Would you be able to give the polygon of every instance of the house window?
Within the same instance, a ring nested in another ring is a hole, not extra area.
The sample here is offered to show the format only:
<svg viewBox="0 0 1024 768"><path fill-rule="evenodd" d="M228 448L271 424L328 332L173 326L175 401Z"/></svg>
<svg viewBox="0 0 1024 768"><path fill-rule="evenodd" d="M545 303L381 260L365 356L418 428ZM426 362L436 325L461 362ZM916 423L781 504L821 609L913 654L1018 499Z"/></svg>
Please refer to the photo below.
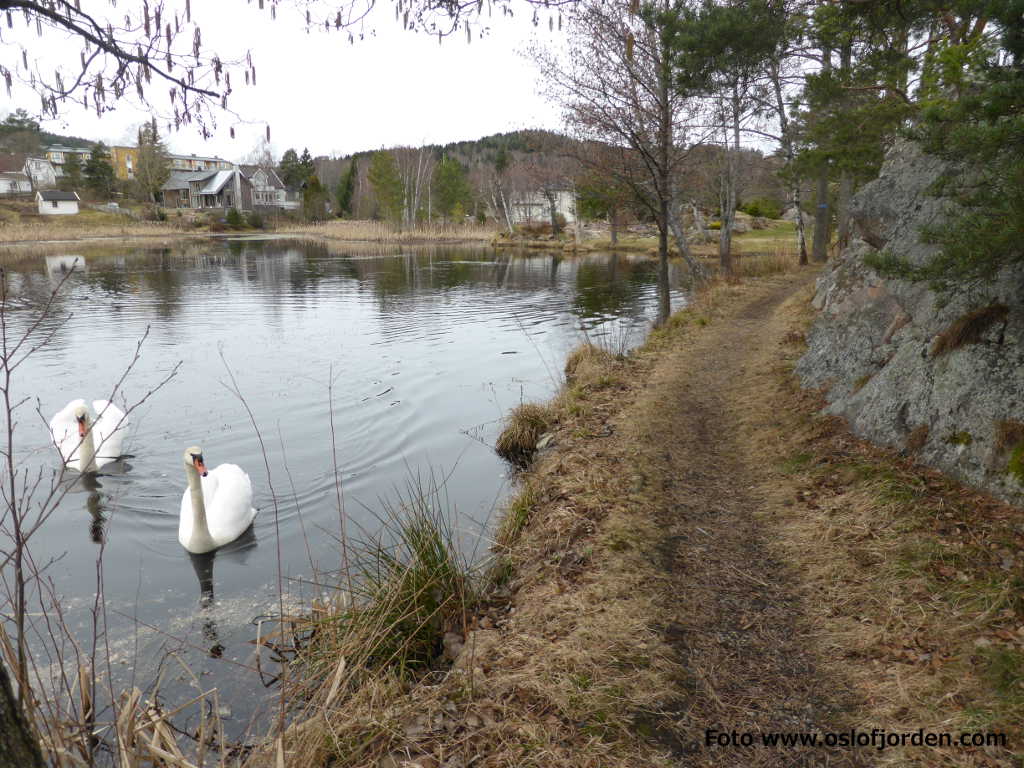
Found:
<svg viewBox="0 0 1024 768"><path fill-rule="evenodd" d="M50 202L53 208L57 208L60 206L59 205L58 201L55 200Z"/></svg>

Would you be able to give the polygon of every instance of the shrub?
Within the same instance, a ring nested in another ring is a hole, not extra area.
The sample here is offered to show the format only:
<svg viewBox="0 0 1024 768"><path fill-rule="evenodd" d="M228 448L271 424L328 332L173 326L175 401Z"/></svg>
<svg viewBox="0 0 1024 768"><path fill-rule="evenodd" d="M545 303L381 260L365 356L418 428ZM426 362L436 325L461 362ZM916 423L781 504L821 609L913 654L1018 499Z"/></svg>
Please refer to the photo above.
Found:
<svg viewBox="0 0 1024 768"><path fill-rule="evenodd" d="M228 211L226 215L226 223L229 228L234 229L239 229L243 227L244 223L242 215L237 209L232 207Z"/></svg>
<svg viewBox="0 0 1024 768"><path fill-rule="evenodd" d="M262 216L258 212L254 211L248 214L247 219L248 226L257 229L263 229L264 223Z"/></svg>
<svg viewBox="0 0 1024 768"><path fill-rule="evenodd" d="M751 200L739 207L741 211L755 217L763 217L771 219L778 219L782 213L782 207L778 201L769 198L761 197Z"/></svg>

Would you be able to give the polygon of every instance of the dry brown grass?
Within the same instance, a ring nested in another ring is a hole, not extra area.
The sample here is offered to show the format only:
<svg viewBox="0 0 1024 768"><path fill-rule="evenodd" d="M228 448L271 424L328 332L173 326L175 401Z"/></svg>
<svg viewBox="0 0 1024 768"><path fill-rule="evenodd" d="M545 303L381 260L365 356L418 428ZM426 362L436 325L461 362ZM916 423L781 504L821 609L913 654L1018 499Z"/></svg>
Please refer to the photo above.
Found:
<svg viewBox="0 0 1024 768"><path fill-rule="evenodd" d="M591 383L603 374L616 355L610 350L595 344L587 342L578 346L568 354L564 367L564 373L568 383Z"/></svg>
<svg viewBox="0 0 1024 768"><path fill-rule="evenodd" d="M1006 319L1009 311L1007 306L1000 304L994 304L973 311L966 314L954 322L936 337L932 347L932 355L937 357L969 344L979 343L988 329L993 325Z"/></svg>
<svg viewBox="0 0 1024 768"><path fill-rule="evenodd" d="M791 365L802 352L803 344L784 346L771 371L739 406L750 412L744 436L752 459L774 469L767 509L787 559L794 563L817 608L815 627L835 666L850 678L854 694L863 702L854 715L858 728L953 733L981 731L1005 733L1010 746L979 749L911 747L890 748L875 756L881 766L1017 766L1024 732L1024 536L1019 526L1020 512L890 452L852 437L840 419L820 416L820 394L800 390L790 375ZM802 331L813 317L807 294L785 308L792 333Z"/></svg>
<svg viewBox="0 0 1024 768"><path fill-rule="evenodd" d="M0 243L24 243L66 240L84 240L106 238L122 238L179 235L184 234L183 230L164 222L143 222L135 221L123 223L83 224L62 221L58 223L49 222L8 224L0 227Z"/></svg>
<svg viewBox="0 0 1024 768"><path fill-rule="evenodd" d="M714 700L716 683L763 686L759 679L730 681L728 673L695 656L684 667L671 637L691 632L691 614L679 619L688 577L715 585L714 558L688 558L679 573L666 573L667 519L654 512L672 498L671 446L651 440L670 404L655 383L675 382L670 393L686 392L687 358L677 351L706 333L703 349L716 349L718 320L758 305L759 287L723 286L705 316L690 308L660 329L636 355L600 359L581 352L572 369L576 379L555 402L557 450L545 453L529 472L499 531L492 590L467 625L463 650L452 667L411 682L386 672L349 687L344 655L327 655L307 720L289 730L285 743L286 765L567 766L574 768L680 765L678 731L695 733L712 724L690 713L696 702ZM838 420L819 416L820 398L797 388L789 375L809 318L808 291L768 325L779 344L758 343L744 360L743 384L722 388L727 413L736 414L735 435L716 435L747 471L721 480L751 491L759 501L753 513L766 535L769 557L783 560L798 597L784 610L806 610L797 640L825 669L819 680L842 685L853 705L830 723L833 727L908 731L1004 730L1017 745L1024 716L1021 534L1012 527L1018 513L889 453L852 438ZM865 761L891 765L1010 766L1006 750L905 748L861 754ZM736 723L754 712L793 704L771 693L748 707L722 710ZM699 497L673 514L681 520L712 510L723 500ZM734 765L738 752L696 752L692 765ZM680 481L683 497L715 464L696 464ZM767 765L784 754L742 755L743 765ZM704 541L699 523L683 530L696 554ZM580 368L595 362L591 384L580 386ZM751 578L741 573L730 580L730 594ZM618 386L594 386L602 377L620 382Z"/></svg>
<svg viewBox="0 0 1024 768"><path fill-rule="evenodd" d="M747 278L765 277L797 271L800 267L795 250L784 248L776 245L769 250L745 254L736 259L735 270L736 277Z"/></svg>
<svg viewBox="0 0 1024 768"><path fill-rule="evenodd" d="M1005 453L1011 451L1024 442L1024 423L1011 420L1003 420L996 425L995 442L995 448L998 453Z"/></svg>
<svg viewBox="0 0 1024 768"><path fill-rule="evenodd" d="M308 223L285 225L276 230L279 234L308 235L343 241L392 243L443 242L459 242L464 241L491 242L497 231L493 225L448 225L441 223L422 224L412 228L399 230L386 222L362 220L335 220L317 224Z"/></svg>
<svg viewBox="0 0 1024 768"><path fill-rule="evenodd" d="M498 455L519 466L524 466L528 464L536 450L538 440L554 421L555 416L551 409L543 405L532 403L523 403L512 410L507 417L507 425L498 437L495 448Z"/></svg>
<svg viewBox="0 0 1024 768"><path fill-rule="evenodd" d="M918 453L923 448L927 441L930 430L928 424L921 424L914 428L907 437L905 444L905 449L908 454L912 455Z"/></svg>

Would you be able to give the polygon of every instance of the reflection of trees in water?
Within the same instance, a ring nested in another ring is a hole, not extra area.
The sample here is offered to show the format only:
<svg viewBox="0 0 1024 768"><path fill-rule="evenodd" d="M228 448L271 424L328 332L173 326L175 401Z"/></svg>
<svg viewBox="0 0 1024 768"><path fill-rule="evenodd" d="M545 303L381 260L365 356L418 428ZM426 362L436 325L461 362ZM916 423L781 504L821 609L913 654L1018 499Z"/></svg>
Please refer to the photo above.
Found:
<svg viewBox="0 0 1024 768"><path fill-rule="evenodd" d="M584 319L622 314L638 314L641 310L644 290L656 282L655 265L644 263L627 263L616 254L596 259L589 257L579 262L576 273L576 290L573 302L573 312Z"/></svg>
<svg viewBox="0 0 1024 768"><path fill-rule="evenodd" d="M547 289L561 293L572 291L573 312L584 319L626 312L635 315L642 311L643 292L656 278L650 262L596 253L578 260L555 252L513 252L465 246L426 246L409 249L382 249L374 256L371 246L341 252L322 243L296 240L235 240L218 242L192 241L169 248L151 248L89 257L89 274L72 276L58 298L50 325L57 326L60 315L75 308L69 300L76 284L89 286L88 299L104 303L100 310L107 313L118 310L117 295L141 293L158 321L171 321L188 306L190 294L204 296L234 282L258 286L270 318L279 317L305 295L315 299L325 282L354 280L378 296L384 314L415 312L450 301L446 293L459 288L474 288L496 297L508 292L527 294ZM22 274L9 276L25 304L41 308L49 298L53 285ZM53 265L68 256L50 257ZM54 343L61 344L59 330Z"/></svg>

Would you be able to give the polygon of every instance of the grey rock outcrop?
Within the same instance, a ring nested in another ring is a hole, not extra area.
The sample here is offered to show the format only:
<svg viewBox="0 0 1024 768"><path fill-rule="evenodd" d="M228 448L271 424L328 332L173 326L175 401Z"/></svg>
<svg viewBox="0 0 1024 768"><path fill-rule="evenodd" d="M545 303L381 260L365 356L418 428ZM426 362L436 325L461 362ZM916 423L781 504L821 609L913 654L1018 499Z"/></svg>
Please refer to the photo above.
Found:
<svg viewBox="0 0 1024 768"><path fill-rule="evenodd" d="M1011 458L1024 448L1024 267L1006 268L992 284L974 287L954 295L938 295L925 284L884 278L864 263L865 256L882 248L920 265L935 254L935 246L920 242L920 228L950 214L949 203L928 193L944 168L943 161L925 154L910 142L899 143L889 152L880 177L861 189L851 207L858 238L844 251L819 280L813 302L820 313L808 336L808 349L795 370L805 386L827 387L828 412L844 417L857 435L913 454L916 459L1015 504L1024 506L1024 473L1010 472ZM967 333L954 333L972 317L977 318ZM989 307L988 313L970 314Z"/></svg>

